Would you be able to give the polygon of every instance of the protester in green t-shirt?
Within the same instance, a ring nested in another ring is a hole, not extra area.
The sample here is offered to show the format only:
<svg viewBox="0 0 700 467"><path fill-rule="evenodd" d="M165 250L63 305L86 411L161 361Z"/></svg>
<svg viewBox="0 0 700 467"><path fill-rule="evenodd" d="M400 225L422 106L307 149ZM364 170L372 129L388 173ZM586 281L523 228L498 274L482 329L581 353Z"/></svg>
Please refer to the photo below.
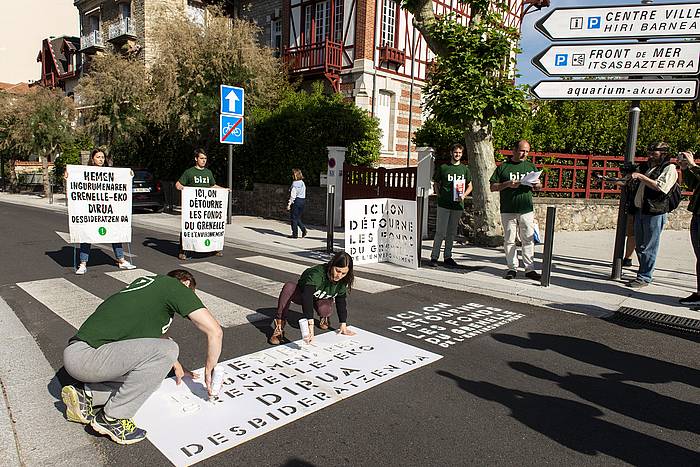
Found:
<svg viewBox="0 0 700 467"><path fill-rule="evenodd" d="M207 156L203 150L198 148L194 152L195 165L184 172L176 183L176 189L181 190L185 187L203 187L207 188L211 187L218 188L222 188L216 184L213 174L206 166L207 162ZM182 245L182 239L180 236L178 259L183 260L189 259ZM216 251L215 256L223 256L223 251Z"/></svg>
<svg viewBox="0 0 700 467"><path fill-rule="evenodd" d="M278 345L284 341L284 327L291 302L302 305L303 314L308 323L310 334L305 340L307 343L312 341L314 336L314 309L320 315L319 327L324 330L330 328L330 317L334 300L339 321L339 334L351 336L356 334L347 327L347 309L346 298L352 287L354 279L352 257L344 252L338 252L328 263L314 266L305 270L297 282L287 282L283 287L278 300L277 312L274 321L275 327L269 341L273 345Z"/></svg>
<svg viewBox="0 0 700 467"><path fill-rule="evenodd" d="M196 282L192 274L183 270L174 270L165 275L145 276L137 279L117 293L107 298L81 326L64 351L64 366L68 374L83 384L65 386L62 390L62 398L66 406L66 418L71 421L90 425L98 433L106 435L119 444L133 444L145 438L147 432L135 426L132 417L151 394L155 391L172 367L178 386L183 377L198 378L196 374L185 369L178 361L179 347L175 342L165 336L176 314L193 322L195 326L207 336L207 352L204 381L210 395L212 372L217 363L221 352L223 332L218 322L204 306L195 293ZM93 411L96 406L104 406L101 410Z"/></svg>
<svg viewBox="0 0 700 467"><path fill-rule="evenodd" d="M516 245L516 232L519 233L522 249L522 254L526 277L540 281L540 275L534 268L534 226L535 226L532 191L541 189L542 184L538 181L531 185L522 184L521 180L526 174L538 171L533 163L525 160L530 150L530 143L525 140L519 140L514 147L512 156L497 167L490 179L490 191L500 193L500 206L501 216L504 232L504 247L508 269L503 277L510 280L516 277L518 264Z"/></svg>
<svg viewBox="0 0 700 467"><path fill-rule="evenodd" d="M443 164L436 169L433 177L434 185L434 192L438 194L438 200L436 228L429 266L436 268L443 240L445 244L443 256L444 267L453 268L457 267L457 263L452 258L452 246L458 223L464 209L464 200L472 191L471 175L468 167L461 163L464 147L460 144L454 144L451 148L451 158L449 163Z"/></svg>

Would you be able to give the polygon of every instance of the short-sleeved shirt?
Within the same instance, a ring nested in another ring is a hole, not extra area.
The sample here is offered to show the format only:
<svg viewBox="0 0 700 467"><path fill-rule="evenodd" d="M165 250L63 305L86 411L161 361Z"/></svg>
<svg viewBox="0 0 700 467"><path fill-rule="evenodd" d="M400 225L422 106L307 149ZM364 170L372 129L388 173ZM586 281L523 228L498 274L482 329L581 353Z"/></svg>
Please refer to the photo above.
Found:
<svg viewBox="0 0 700 467"><path fill-rule="evenodd" d="M532 186L520 185L516 188L507 188L500 191L500 209L501 213L510 213L525 214L533 211L533 205ZM530 161L522 160L517 163L507 160L497 167L490 179L490 183L502 183L506 181L520 181L527 174L537 170L534 164Z"/></svg>
<svg viewBox="0 0 700 467"><path fill-rule="evenodd" d="M185 171L178 180L181 185L189 187L210 187L216 185L213 173L207 168L199 169L196 167L192 167L185 170Z"/></svg>
<svg viewBox="0 0 700 467"><path fill-rule="evenodd" d="M676 166L673 164L668 164L663 169L660 175L654 180L660 192L667 194L678 180L678 175ZM634 204L636 208L641 209L644 201L644 195L647 188L644 183L640 182L638 185L634 200ZM645 176L649 176L657 169L657 165L649 169L645 172Z"/></svg>
<svg viewBox="0 0 700 467"><path fill-rule="evenodd" d="M166 333L175 313L185 318L192 312L204 307L201 301L192 290L173 277L161 275L139 277L119 292L107 298L81 326L75 337L95 348L107 343L140 338L157 338Z"/></svg>
<svg viewBox="0 0 700 467"><path fill-rule="evenodd" d="M439 166L434 173L433 180L439 184L438 201L438 206L445 209L456 210L461 210L465 207L463 200L458 201L454 201L454 184L458 181L464 180L465 189L472 180L469 168L465 164L454 164L446 163Z"/></svg>
<svg viewBox="0 0 700 467"><path fill-rule="evenodd" d="M322 264L306 269L302 274L298 282L298 286L303 289L306 285L312 285L316 290L314 294L315 299L330 299L339 296L347 296L347 286L343 283L331 281L326 272L326 265Z"/></svg>

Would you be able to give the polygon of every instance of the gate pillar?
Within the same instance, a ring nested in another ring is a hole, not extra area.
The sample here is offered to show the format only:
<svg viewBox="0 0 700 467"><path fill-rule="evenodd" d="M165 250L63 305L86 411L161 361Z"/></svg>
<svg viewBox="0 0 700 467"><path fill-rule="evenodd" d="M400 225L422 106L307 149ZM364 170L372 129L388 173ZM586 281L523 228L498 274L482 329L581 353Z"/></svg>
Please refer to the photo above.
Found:
<svg viewBox="0 0 700 467"><path fill-rule="evenodd" d="M346 147L332 147L327 147L328 152L327 187L327 194L331 186L335 187L334 225L334 227L338 227L342 226L343 220L343 165L345 162Z"/></svg>

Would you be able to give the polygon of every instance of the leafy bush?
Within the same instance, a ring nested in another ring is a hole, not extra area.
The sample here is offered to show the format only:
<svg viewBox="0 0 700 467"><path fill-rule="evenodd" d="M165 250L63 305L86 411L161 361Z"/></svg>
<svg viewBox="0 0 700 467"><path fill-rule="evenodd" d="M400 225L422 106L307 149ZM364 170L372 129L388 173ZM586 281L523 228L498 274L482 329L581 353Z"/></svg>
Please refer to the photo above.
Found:
<svg viewBox="0 0 700 467"><path fill-rule="evenodd" d="M321 83L315 83L311 92L289 92L274 110L255 109L246 129L248 138L245 144L239 151L246 181L285 184L291 180L291 168L300 168L305 175L308 185L319 185L318 174L327 170L327 146L347 147L346 162L356 165L370 165L378 161L380 146L380 132L377 120L351 102L346 101L341 94L324 94Z"/></svg>

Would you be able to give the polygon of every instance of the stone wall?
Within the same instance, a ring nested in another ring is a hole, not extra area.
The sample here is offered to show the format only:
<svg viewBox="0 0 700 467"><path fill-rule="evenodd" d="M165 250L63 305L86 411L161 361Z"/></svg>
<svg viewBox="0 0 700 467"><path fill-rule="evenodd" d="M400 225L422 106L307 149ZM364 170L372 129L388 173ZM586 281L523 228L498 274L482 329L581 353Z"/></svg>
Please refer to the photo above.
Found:
<svg viewBox="0 0 700 467"><path fill-rule="evenodd" d="M289 186L255 183L253 190L233 190L232 194L233 200L232 214L237 214L284 220L289 220L289 212L286 208L289 197ZM306 186L306 204L302 219L306 223L312 225L326 225L326 187L312 187Z"/></svg>
<svg viewBox="0 0 700 467"><path fill-rule="evenodd" d="M612 229L616 227L618 201L613 199L596 200L535 197L534 201L536 217L542 231L545 225L547 206L557 206L555 229L559 231L586 231ZM290 186L255 183L253 191L233 190L233 213L238 214L285 220L289 219L289 214L286 208ZM304 222L314 225L326 225L326 187L307 187L307 200L303 218ZM691 213L687 211L687 201L683 201L675 211L669 214L666 229L675 230L689 230ZM465 201L465 211L460 223L459 236L463 238L469 238L471 215L471 197ZM431 196L428 205L428 238L433 238L435 227L437 205L435 196Z"/></svg>

